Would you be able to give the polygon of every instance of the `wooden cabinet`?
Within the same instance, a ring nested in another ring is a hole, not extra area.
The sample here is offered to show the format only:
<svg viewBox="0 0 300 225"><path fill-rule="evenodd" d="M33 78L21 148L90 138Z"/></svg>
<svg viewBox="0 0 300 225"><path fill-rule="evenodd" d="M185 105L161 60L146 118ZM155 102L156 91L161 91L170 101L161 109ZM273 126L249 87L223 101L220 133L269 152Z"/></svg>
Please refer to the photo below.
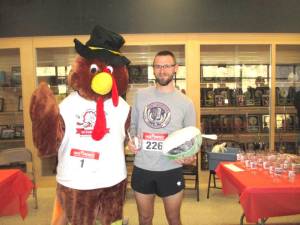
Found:
<svg viewBox="0 0 300 225"><path fill-rule="evenodd" d="M219 137L219 141L227 141L234 140L242 143L244 149L248 151L266 150L296 154L299 154L299 134L300 130L299 126L298 111L300 108L298 101L297 94L300 98L299 72L300 74L300 45L264 45L259 43L248 45L231 44L223 45L200 45L200 88L201 96L200 100L201 108L201 124L204 133L216 133ZM271 51L274 51L276 56L272 56Z"/></svg>
<svg viewBox="0 0 300 225"><path fill-rule="evenodd" d="M270 91L272 87L271 83L270 64L271 60L270 49L270 45L259 44L245 45L238 44L222 45L200 45L200 64L201 120L202 129L204 133L213 133L218 135L219 141L229 142L233 140L241 143L243 149L249 151L270 149L269 143L270 129L270 112L271 102Z"/></svg>
<svg viewBox="0 0 300 225"><path fill-rule="evenodd" d="M22 93L21 78L20 55L20 50L17 48L10 49L0 49L0 115L0 149L10 148L24 146L24 134L23 111L23 102Z"/></svg>
<svg viewBox="0 0 300 225"><path fill-rule="evenodd" d="M300 45L294 45L278 45L276 49L276 68L275 91L276 98L275 115L275 150L280 151L296 154L300 154L299 118L300 112Z"/></svg>

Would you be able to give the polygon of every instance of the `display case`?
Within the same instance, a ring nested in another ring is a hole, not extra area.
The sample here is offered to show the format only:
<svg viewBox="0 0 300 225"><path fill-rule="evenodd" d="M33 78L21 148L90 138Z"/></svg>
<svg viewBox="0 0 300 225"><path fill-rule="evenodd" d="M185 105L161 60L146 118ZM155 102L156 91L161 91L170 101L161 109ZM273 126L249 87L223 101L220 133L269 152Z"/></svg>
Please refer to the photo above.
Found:
<svg viewBox="0 0 300 225"><path fill-rule="evenodd" d="M0 49L0 115L0 150L3 149L24 146L24 134L23 111L23 106L21 74L20 57L20 50L17 48L13 48L11 49Z"/></svg>
<svg viewBox="0 0 300 225"><path fill-rule="evenodd" d="M276 122L275 143L276 151L281 152L285 152L295 154L300 154L299 142L300 140L299 130L300 101L300 45L277 45L276 48L276 111Z"/></svg>
<svg viewBox="0 0 300 225"><path fill-rule="evenodd" d="M230 145L233 142L237 142L242 150L249 151L266 151L270 150L270 127L271 87L270 61L271 63L270 53L271 49L269 45L200 45L200 104L201 124L202 132L208 134L218 134L218 143L226 142ZM208 140L204 140L202 148L201 169L207 169L207 156L205 152L212 148L214 142Z"/></svg>
<svg viewBox="0 0 300 225"><path fill-rule="evenodd" d="M270 46L266 45L200 45L200 64L201 118L202 132L209 134L217 134L220 141L227 141L234 140L242 143L245 150L267 150L269 145L269 135L270 123L269 125L270 112L269 108L270 104Z"/></svg>

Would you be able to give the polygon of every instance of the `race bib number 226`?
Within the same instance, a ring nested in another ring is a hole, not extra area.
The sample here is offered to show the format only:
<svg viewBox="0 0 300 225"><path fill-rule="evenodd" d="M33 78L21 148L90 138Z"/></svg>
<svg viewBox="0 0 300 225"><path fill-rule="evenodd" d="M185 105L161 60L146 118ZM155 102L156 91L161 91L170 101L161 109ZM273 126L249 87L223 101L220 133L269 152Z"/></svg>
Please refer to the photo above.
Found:
<svg viewBox="0 0 300 225"><path fill-rule="evenodd" d="M167 133L143 133L143 135L142 139L143 143L142 146L143 150L148 151L162 151L162 148L164 141L168 135Z"/></svg>

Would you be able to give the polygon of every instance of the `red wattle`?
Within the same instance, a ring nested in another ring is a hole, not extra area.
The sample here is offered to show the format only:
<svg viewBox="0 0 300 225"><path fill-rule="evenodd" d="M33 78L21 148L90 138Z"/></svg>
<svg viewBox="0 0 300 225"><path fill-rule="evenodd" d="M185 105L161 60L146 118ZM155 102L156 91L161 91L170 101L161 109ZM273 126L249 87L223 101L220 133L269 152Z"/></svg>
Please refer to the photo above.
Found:
<svg viewBox="0 0 300 225"><path fill-rule="evenodd" d="M96 118L95 126L94 127L92 134L92 138L97 141L103 138L103 137L107 132L108 134L108 130L106 126L106 118L104 110L104 105L102 96L100 96L97 100Z"/></svg>

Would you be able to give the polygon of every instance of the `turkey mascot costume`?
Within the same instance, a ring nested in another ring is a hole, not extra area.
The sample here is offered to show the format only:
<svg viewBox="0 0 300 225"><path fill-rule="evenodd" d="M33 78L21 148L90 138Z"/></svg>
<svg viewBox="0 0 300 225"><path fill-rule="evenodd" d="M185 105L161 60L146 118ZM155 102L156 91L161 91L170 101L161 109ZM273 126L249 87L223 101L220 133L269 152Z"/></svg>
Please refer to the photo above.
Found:
<svg viewBox="0 0 300 225"><path fill-rule="evenodd" d="M96 26L93 30L89 39L84 46L78 39L74 40L76 52L79 54L76 58L68 77L68 85L74 90L58 106L52 92L45 83L41 83L32 96L30 108L30 114L32 122L33 140L40 157L58 156L57 173L57 193L52 220L52 224L64 224L68 223L72 225L94 225L98 219L102 225L122 225L122 209L124 204L126 187L126 169L124 151L125 130L129 123L128 118L130 107L120 96L125 94L128 84L128 73L127 66L130 61L119 52L124 43L123 37L100 26Z"/></svg>

